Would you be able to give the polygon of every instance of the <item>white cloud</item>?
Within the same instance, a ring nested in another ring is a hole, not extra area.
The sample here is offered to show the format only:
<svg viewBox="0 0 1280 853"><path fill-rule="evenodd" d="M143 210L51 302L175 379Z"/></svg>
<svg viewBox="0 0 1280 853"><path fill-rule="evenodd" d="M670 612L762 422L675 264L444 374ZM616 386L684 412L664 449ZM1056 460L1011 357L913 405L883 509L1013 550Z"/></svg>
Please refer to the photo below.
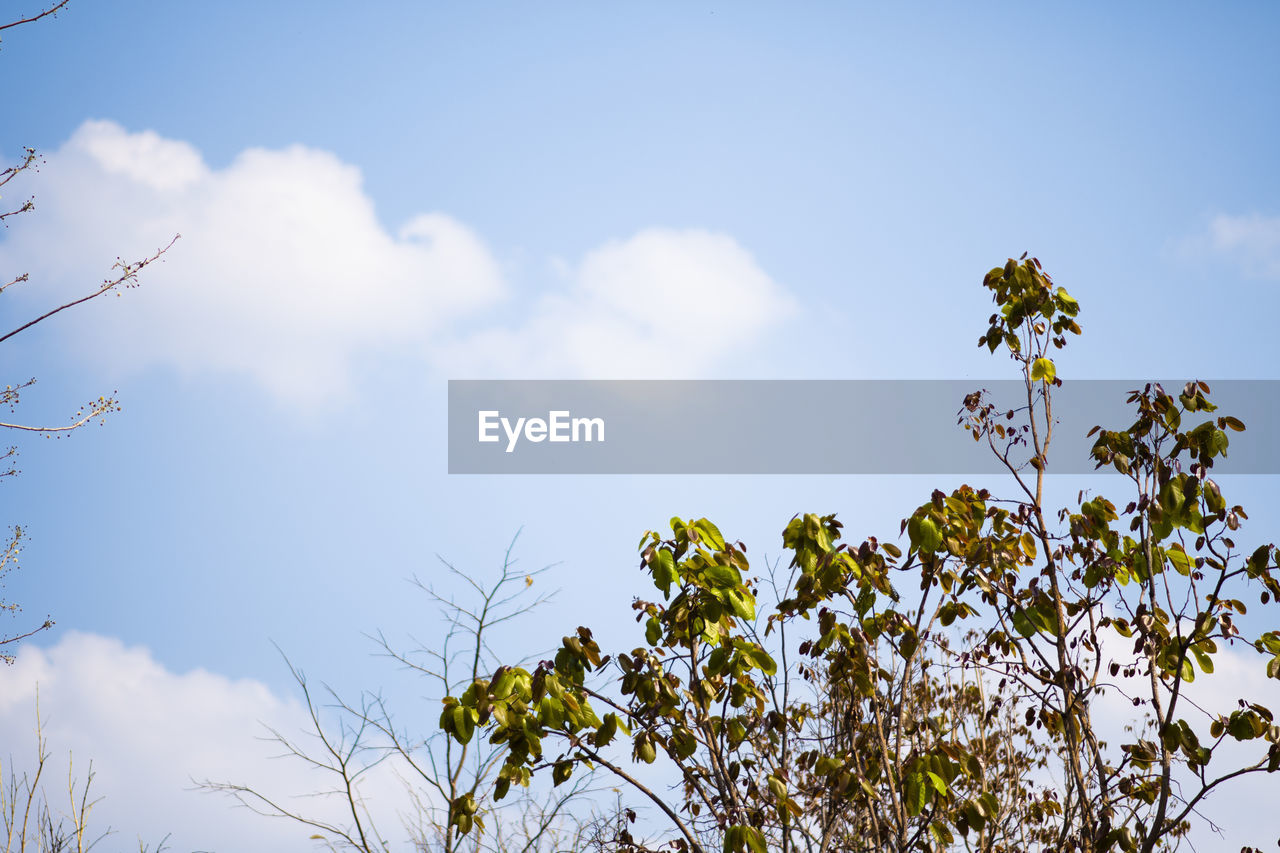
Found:
<svg viewBox="0 0 1280 853"><path fill-rule="evenodd" d="M74 324L62 323L100 359L126 367L172 364L186 370L211 369L245 372L287 399L316 399L346 387L352 357L363 351L410 343L500 298L504 287L498 266L480 239L464 225L440 213L416 216L393 236L379 223L358 169L325 152L296 146L281 150L248 149L224 169L211 170L192 146L147 132L131 133L108 121L89 121L49 158L36 185L37 211L15 219L0 252L0 269L31 272L33 281L25 290L45 304L82 295L104 278L119 253L131 261L183 234L163 263L145 272L145 289L131 296L128 310L79 312Z"/></svg>
<svg viewBox="0 0 1280 853"><path fill-rule="evenodd" d="M1234 216L1224 214L1216 216L1210 223L1205 243L1216 254L1223 256L1239 265L1247 276L1280 281L1280 216L1269 217L1258 214Z"/></svg>
<svg viewBox="0 0 1280 853"><path fill-rule="evenodd" d="M130 134L117 125L102 121L91 121L82 126L73 140L108 174L124 176L142 185L161 191L179 191L209 177L209 172L198 152L186 143L164 139L152 131Z"/></svg>
<svg viewBox="0 0 1280 853"><path fill-rule="evenodd" d="M613 241L588 253L568 274L567 288L541 296L527 318L512 327L487 329L451 347L442 359L454 374L516 378L696 378L715 371L729 356L755 346L766 331L797 310L792 298L761 269L752 256L729 236L704 230L649 228L624 241Z"/></svg>
<svg viewBox="0 0 1280 853"><path fill-rule="evenodd" d="M229 679L200 669L179 675L164 668L144 648L126 647L116 639L70 632L55 645L44 650L29 642L19 650L16 663L2 673L6 687L0 694L0 760L7 781L11 756L18 776L34 767L36 689L50 756L45 784L56 807L64 806L68 753L72 758L76 777L83 781L91 759L95 775L92 792L103 798L90 817L90 828L117 830L106 849L132 848L138 835L152 846L171 831L170 850L307 851L317 849L303 826L253 815L222 796L193 790L193 778L248 783L291 798L318 790L322 782L296 762L272 759L280 747L262 741L265 723L292 737L309 730L309 721L299 701L280 698L258 681ZM335 814L340 803L307 798L305 808L321 814ZM389 794L400 787L390 778L371 780L374 792ZM397 830L394 820L384 830Z"/></svg>
<svg viewBox="0 0 1280 853"><path fill-rule="evenodd" d="M589 251L569 272L565 289L534 296L531 314L510 327L485 324L483 312L501 304L511 292L496 259L473 229L440 212L417 215L392 234L379 222L358 170L329 153L304 147L245 150L224 168L211 169L193 146L148 132L132 133L109 121L87 121L54 153L31 184L11 190L37 194L37 211L14 219L0 243L0 273L30 272L32 281L19 289L28 313L85 294L106 276L119 254L132 261L183 235L164 260L143 273L144 287L119 305L64 314L56 328L95 360L118 370L170 365L188 373L210 370L247 375L287 401L317 401L349 388L353 358L369 353L414 354L456 376L560 377L693 377L714 370L795 309L791 299L730 236L701 230L649 229ZM465 318L474 333L455 333Z"/></svg>

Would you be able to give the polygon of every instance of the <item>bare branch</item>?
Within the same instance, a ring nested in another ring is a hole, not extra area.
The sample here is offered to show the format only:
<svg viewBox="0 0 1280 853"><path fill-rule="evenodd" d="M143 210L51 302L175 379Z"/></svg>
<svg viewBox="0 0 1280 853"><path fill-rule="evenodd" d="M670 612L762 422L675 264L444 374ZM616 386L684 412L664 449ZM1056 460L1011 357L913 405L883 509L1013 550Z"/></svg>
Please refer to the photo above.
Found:
<svg viewBox="0 0 1280 853"><path fill-rule="evenodd" d="M60 0L52 6L34 15L19 20L4 24L0 24L0 31L41 20L43 18L54 15L68 4L69 0Z"/></svg>
<svg viewBox="0 0 1280 853"><path fill-rule="evenodd" d="M127 262L118 259L112 269L119 269L120 273L114 278L107 278L98 289L87 295L57 307L29 321L0 337L0 343L65 310L76 306L113 291L122 286L131 287L136 285L137 275L143 268L156 261L168 251L181 236L177 234L164 246L151 255L137 261Z"/></svg>

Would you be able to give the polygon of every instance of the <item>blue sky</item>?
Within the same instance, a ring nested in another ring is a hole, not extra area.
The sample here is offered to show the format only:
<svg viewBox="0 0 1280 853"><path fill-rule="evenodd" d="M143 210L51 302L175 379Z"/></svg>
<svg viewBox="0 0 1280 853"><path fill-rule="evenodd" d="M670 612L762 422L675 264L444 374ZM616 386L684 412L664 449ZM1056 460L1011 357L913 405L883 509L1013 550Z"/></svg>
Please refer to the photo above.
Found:
<svg viewBox="0 0 1280 853"><path fill-rule="evenodd" d="M759 554L777 554L780 529L795 511L839 511L852 535L887 534L942 478L449 477L445 472L444 407L447 378L1003 378L1008 365L974 346L990 307L979 281L989 267L1029 249L1082 304L1085 334L1060 361L1061 376L1274 378L1280 215L1277 12L1270 4L1033 7L1025 4L855 4L437 5L388 2L363 15L333 3L73 3L55 19L5 32L0 61L7 85L0 150L10 161L28 144L47 154L45 167L4 199L34 193L38 209L0 235L0 270L33 274L5 308L5 318L25 317L102 279L117 255L142 256L180 230L184 238L121 299L100 300L6 344L4 381L40 376L19 412L25 421L64 420L81 401L118 387L125 411L64 441L23 441L20 478L3 484L4 520L31 531L22 570L8 579L4 596L59 625L27 647L48 657L0 676L45 673L42 706L86 756L105 738L134 743L75 703L111 673L64 663L75 657L151 670L156 699L201 687L227 698L227 720L289 714L290 680L271 644L335 686L415 692L370 655L366 632L429 634L433 615L404 579L438 577L437 553L463 567L491 570L519 527L521 564L560 563L550 583L566 588L546 626L548 644L587 615L623 611L640 582L633 544L673 514L711 517ZM222 804L196 797L177 843L252 849L222 821ZM1269 477L1232 481L1259 538L1278 515ZM25 686L0 704L0 741L17 742L31 718ZM142 747L101 758L100 780L146 777ZM132 784L108 790L121 827L148 814ZM252 752L254 731L226 725L220 750Z"/></svg>

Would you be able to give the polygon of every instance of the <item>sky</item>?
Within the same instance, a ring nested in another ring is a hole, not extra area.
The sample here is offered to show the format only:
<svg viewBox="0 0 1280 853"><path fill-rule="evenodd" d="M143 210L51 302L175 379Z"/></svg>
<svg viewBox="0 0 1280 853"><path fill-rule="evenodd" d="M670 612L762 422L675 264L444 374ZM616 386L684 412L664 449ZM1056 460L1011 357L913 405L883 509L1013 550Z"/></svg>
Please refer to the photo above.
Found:
<svg viewBox="0 0 1280 853"><path fill-rule="evenodd" d="M1280 56L1274 49L1280 14L1272 4L913 4L809 3L494 4L178 3L74 0L55 18L3 32L0 155L11 164L28 145L42 152L40 169L5 188L4 205L34 195L36 207L0 232L0 275L31 274L4 295L5 329L96 286L119 257L132 261L183 235L134 288L65 313L5 343L3 382L39 377L16 414L26 423L64 423L82 402L117 389L124 411L60 441L19 437L21 475L0 487L3 521L29 532L21 569L4 578L3 597L57 626L24 644L17 665L0 672L0 754L20 763L34 736L36 683L52 756L94 762L103 823L187 850L311 850L305 835L189 790L192 779L251 775L284 789L307 785L260 742L261 722L287 729L304 723L288 661L346 694L372 688L436 715L417 684L376 655L371 633L405 644L440 631L439 611L409 581L454 589L441 560L491 578L516 534L515 557L559 596L534 624L501 638L515 651L546 647L590 616L607 639L630 644L629 599L644 588L634 544L673 515L711 518L764 562L780 556L780 531L795 512L839 512L851 536L892 536L912 508L960 477L464 476L446 473L447 379L1008 379L1009 363L975 346L991 308L980 279L990 267L1029 250L1081 302L1084 333L1058 361L1063 378L1276 378L1274 328L1280 281ZM1271 476L1229 478L1259 542L1280 515ZM1228 828L1244 833L1261 819L1239 800ZM1099 481L1063 477L1053 484L1064 495ZM39 7L25 0L6 4L6 20Z"/></svg>

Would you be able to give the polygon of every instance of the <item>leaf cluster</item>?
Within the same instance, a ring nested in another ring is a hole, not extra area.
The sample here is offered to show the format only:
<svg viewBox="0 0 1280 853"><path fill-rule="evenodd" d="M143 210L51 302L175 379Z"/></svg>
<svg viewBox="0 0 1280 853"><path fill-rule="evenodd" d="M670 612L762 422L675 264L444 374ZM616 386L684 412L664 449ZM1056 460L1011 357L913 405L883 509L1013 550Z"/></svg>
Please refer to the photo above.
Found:
<svg viewBox="0 0 1280 853"><path fill-rule="evenodd" d="M773 603L761 603L766 580L752 575L743 542L730 542L710 520L672 518L668 532L648 531L640 542L640 563L662 600L632 602L644 643L606 655L585 626L566 636L554 656L531 670L504 666L444 701L440 727L462 744L479 735L507 749L493 794L500 798L546 769L561 784L581 766L609 772L665 816L670 832L644 846L624 828L626 849L856 851L1149 851L1177 846L1207 795L1231 781L1280 768L1280 728L1257 696L1243 695L1229 714L1207 711L1187 690L1196 679L1212 678L1225 647L1255 656L1260 676L1280 678L1280 630L1246 632L1244 595L1252 591L1264 606L1280 598L1276 547L1238 548L1233 538L1247 516L1208 474L1244 424L1215 412L1206 383L1190 382L1176 396L1153 384L1129 394L1135 420L1126 429L1094 429L1093 460L1126 478L1134 496L1122 509L1106 497L1078 495L1076 506L1050 511L1043 496L1054 426L1053 391L1063 383L1050 353L1080 333L1077 301L1026 256L990 271L982 282L998 306L979 345L1009 353L1024 380L1025 405L1000 410L980 392L965 398L960 421L1004 463L1016 490L1007 498L968 485L934 493L901 522L908 549L870 536L856 546L842 541L842 524L832 515L796 515L782 532L788 570L768 575ZM1128 699L1139 721L1120 739L1111 737L1107 693ZM659 763L676 779L673 791L642 780L634 767ZM456 803L454 827L471 832L474 801ZM1245 760L1220 748L1227 739L1249 747Z"/></svg>

